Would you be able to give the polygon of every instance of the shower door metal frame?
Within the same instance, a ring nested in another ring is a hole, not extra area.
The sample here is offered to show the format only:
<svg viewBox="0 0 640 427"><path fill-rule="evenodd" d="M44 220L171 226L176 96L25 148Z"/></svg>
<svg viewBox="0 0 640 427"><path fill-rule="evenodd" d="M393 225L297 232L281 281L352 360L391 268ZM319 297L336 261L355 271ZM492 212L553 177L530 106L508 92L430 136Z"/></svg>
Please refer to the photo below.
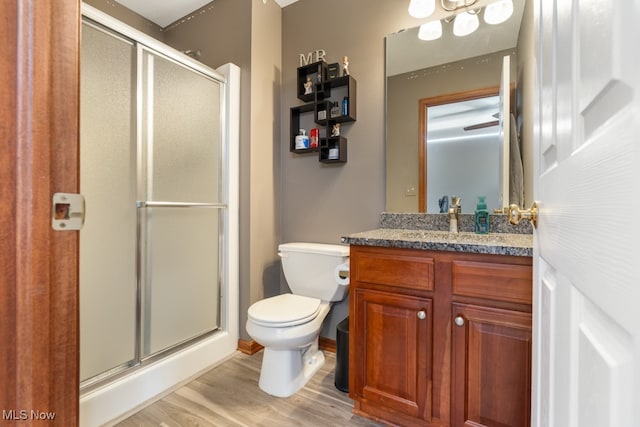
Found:
<svg viewBox="0 0 640 427"><path fill-rule="evenodd" d="M146 160L146 155L142 151L147 149L145 138L148 130L144 129L145 118L152 103L145 99L145 89L144 84L149 84L150 76L144 76L145 68L143 64L146 52L165 59L191 71L200 74L206 78L220 83L220 110L221 116L219 134L220 142L219 165L219 199L227 201L228 197L227 184L228 170L224 160L226 155L225 136L224 104L226 87L224 78L207 67L203 67L199 62L162 44L158 46L152 46L136 41L137 48L136 59L137 66L136 107L137 181L137 192L139 197L146 196L147 190L144 186L149 178L142 175L148 169L141 163ZM135 350L137 365L147 361L152 362L181 349L195 342L216 332L222 326L176 343L168 347L145 356L142 354L143 328L144 288L149 285L145 275L146 271L143 259L145 252L142 233L143 209L156 207L175 208L199 208L228 210L228 203L205 203L137 200L137 207L137 295L136 340L136 346ZM218 323L222 323L221 308L223 270L227 260L224 250L219 250L218 259L219 270L216 284L220 292L217 303L218 307ZM218 230L226 230L226 215L221 215L219 219ZM219 234L218 248L224 248L226 232Z"/></svg>
<svg viewBox="0 0 640 427"><path fill-rule="evenodd" d="M145 112L142 107L143 101L143 52L146 51L175 63L183 67L220 83L220 125L219 134L220 140L219 163L220 169L219 198L224 203L195 203L137 200L136 205L136 242L136 300L134 358L108 370L86 379L80 383L81 393L86 393L158 360L176 352L220 331L225 331L229 328L226 310L223 303L228 293L223 284L223 280L229 277L229 253L225 250L229 243L229 185L232 178L230 174L228 145L229 143L225 102L228 90L226 79L223 75L182 53L134 29L88 5L82 4L82 22L122 40L133 43L136 48L135 70L136 76L136 116L134 122L136 138L131 142L136 144L136 187L138 196L144 194L142 171L143 130L142 125ZM219 267L216 283L219 290L218 302L218 327L146 356L142 357L142 334L143 264L141 209L155 207L220 209L222 213L219 217L218 263Z"/></svg>

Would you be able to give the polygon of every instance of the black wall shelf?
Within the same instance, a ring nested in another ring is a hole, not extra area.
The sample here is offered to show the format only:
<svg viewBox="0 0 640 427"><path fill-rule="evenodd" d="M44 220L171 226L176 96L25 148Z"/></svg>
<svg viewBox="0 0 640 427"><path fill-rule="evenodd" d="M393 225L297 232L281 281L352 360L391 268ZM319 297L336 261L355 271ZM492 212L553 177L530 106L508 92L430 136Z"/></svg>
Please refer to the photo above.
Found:
<svg viewBox="0 0 640 427"><path fill-rule="evenodd" d="M297 71L297 97L308 103L290 108L290 151L297 154L312 153L318 152L318 160L323 163L347 163L347 139L340 135L332 136L332 129L335 124L346 124L357 120L357 82L351 75L327 79L327 64L321 61L311 64L299 67ZM301 149L296 149L295 137L300 134L300 129L304 129L309 136L312 129L319 128L319 147L315 148ZM305 82L309 88L308 80L312 83L311 93L306 93Z"/></svg>
<svg viewBox="0 0 640 427"><path fill-rule="evenodd" d="M299 67L297 75L297 97L305 102L314 101L316 85L324 81L327 75L327 66L325 62L316 62L311 64ZM311 90L310 92L306 90L305 84L309 84Z"/></svg>

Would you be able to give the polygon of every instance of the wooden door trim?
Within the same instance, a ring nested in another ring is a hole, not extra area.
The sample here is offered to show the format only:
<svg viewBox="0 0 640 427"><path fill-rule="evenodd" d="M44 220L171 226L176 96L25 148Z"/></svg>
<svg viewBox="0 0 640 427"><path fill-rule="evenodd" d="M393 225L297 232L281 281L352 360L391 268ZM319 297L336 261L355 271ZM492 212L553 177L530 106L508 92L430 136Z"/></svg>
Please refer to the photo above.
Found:
<svg viewBox="0 0 640 427"><path fill-rule="evenodd" d="M426 145L427 121L427 108L429 107L481 98L499 94L500 86L492 86L490 87L482 88L463 92L459 92L441 95L425 98L419 100L419 139L418 143L419 147L419 188L418 194L419 212L426 213L426 196L427 192L426 173L426 164L427 160Z"/></svg>
<svg viewBox="0 0 640 427"><path fill-rule="evenodd" d="M0 192L4 200L0 205L0 251L2 259L0 271L3 281L0 291L0 341L6 350L0 363L0 407L18 417L23 415L32 420L33 413L54 413L54 423L61 425L77 425L79 405L78 302L78 232L56 232L51 229L52 194L56 192L78 192L79 102L79 37L80 1L50 2L27 0L18 2L3 1L3 23L0 27L0 46L3 56L0 66L0 87L3 94L0 100L0 132L3 154L0 158Z"/></svg>

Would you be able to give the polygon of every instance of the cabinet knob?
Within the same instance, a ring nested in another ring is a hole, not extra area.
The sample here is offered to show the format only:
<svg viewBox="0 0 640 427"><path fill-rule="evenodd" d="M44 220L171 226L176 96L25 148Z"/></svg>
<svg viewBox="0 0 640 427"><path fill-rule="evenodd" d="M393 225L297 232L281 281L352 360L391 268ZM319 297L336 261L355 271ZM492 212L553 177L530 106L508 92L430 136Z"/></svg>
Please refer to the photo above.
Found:
<svg viewBox="0 0 640 427"><path fill-rule="evenodd" d="M463 326L465 323L465 321L463 317L461 316L457 316L454 320L455 324L458 326Z"/></svg>
<svg viewBox="0 0 640 427"><path fill-rule="evenodd" d="M417 316L420 320L424 320L426 318L426 314L424 310L422 310L417 313Z"/></svg>

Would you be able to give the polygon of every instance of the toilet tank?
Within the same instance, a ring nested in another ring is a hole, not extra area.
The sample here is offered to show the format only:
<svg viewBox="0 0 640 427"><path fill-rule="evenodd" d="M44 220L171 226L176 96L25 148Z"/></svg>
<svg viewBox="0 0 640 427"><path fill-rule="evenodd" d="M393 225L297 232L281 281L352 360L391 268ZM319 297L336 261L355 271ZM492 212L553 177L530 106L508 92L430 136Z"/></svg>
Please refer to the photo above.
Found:
<svg viewBox="0 0 640 427"><path fill-rule="evenodd" d="M293 294L317 298L323 301L339 301L345 298L348 291L348 285L340 285L336 279L336 268L349 260L349 246L330 244L296 242L279 244L279 254L281 258L284 275Z"/></svg>

